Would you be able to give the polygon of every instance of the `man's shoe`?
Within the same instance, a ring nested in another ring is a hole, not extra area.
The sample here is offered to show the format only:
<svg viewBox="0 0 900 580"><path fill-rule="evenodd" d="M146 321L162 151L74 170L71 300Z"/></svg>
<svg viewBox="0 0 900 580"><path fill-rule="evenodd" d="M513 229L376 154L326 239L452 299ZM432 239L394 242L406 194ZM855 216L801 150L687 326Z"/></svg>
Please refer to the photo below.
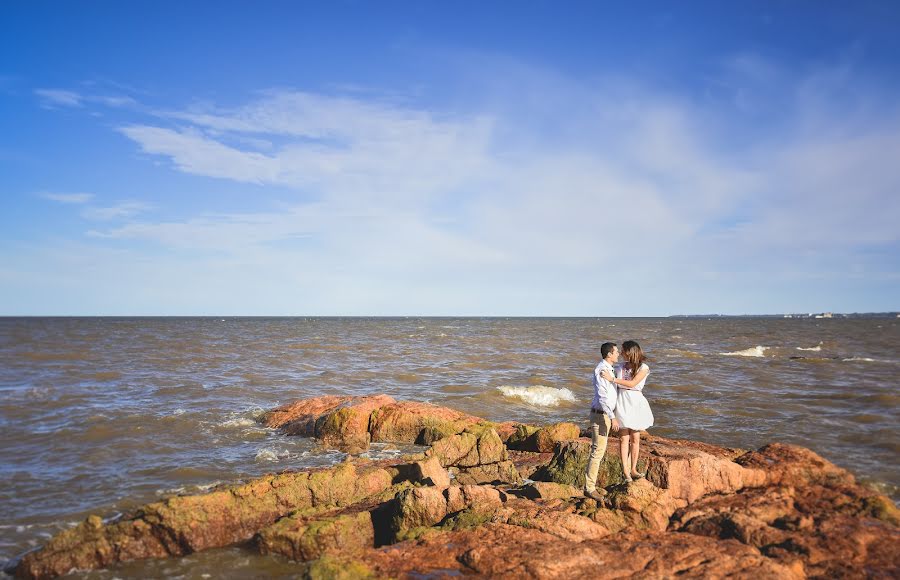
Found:
<svg viewBox="0 0 900 580"><path fill-rule="evenodd" d="M584 496L593 499L596 501L602 501L606 493L606 489L597 489L593 490L584 490Z"/></svg>

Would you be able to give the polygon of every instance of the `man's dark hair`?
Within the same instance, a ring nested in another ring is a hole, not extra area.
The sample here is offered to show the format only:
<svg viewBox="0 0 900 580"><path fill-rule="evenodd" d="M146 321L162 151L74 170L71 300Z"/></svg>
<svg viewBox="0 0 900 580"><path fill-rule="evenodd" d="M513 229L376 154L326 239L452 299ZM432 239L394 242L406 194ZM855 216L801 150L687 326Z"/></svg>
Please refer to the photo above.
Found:
<svg viewBox="0 0 900 580"><path fill-rule="evenodd" d="M607 342L602 344L600 349L601 357L604 359L610 354L617 345L613 342Z"/></svg>

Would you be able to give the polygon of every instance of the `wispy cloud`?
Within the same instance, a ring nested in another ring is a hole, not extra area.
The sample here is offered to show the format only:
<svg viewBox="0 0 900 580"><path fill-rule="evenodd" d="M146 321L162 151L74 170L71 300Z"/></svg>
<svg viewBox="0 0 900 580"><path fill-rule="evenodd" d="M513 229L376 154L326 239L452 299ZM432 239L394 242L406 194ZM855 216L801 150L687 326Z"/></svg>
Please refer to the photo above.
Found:
<svg viewBox="0 0 900 580"><path fill-rule="evenodd" d="M86 208L82 211L82 215L88 219L102 221L118 220L131 218L139 214L152 209L153 205L140 201L124 201L111 206L99 207L90 207Z"/></svg>
<svg viewBox="0 0 900 580"><path fill-rule="evenodd" d="M82 95L73 91L58 89L38 89L34 92L41 100L42 104L46 107L50 108L57 107L82 107L84 99Z"/></svg>
<svg viewBox="0 0 900 580"><path fill-rule="evenodd" d="M70 193L48 192L41 192L37 194L40 197L54 201L67 204L84 204L90 202L94 197L94 195L90 193Z"/></svg>
<svg viewBox="0 0 900 580"><path fill-rule="evenodd" d="M122 107L135 105L136 101L132 97L121 95L109 95L87 94L65 89L36 89L34 92L38 97L43 107L48 108L73 107L79 108L89 104L97 104L109 107Z"/></svg>
<svg viewBox="0 0 900 580"><path fill-rule="evenodd" d="M166 160L177 172L272 188L266 210L221 212L213 207L160 221L141 214L151 208L136 200L81 212L86 218L127 222L93 226L88 238L94 245L122 247L135 240L165 248L172 265L153 279L178 274L200 286L245 288L251 283L233 272L252 272L274 305L291 303L272 283L295 289L311 313L591 313L656 314L723 309L740 302L757 311L782 302L785 288L813 290L824 279L843 281L862 272L871 280L896 280L897 260L879 261L879 255L894 255L899 241L900 167L892 159L900 144L900 114L891 104L854 100L844 84L858 82L851 68L797 75L749 53L728 61L712 92L696 98L615 80L585 82L534 69L491 70L491 77L509 83L496 94L461 109L441 110L379 95L330 95L296 91L265 91L241 107L195 106L135 118L117 129L148 155ZM808 87L827 87L840 97L830 101Z"/></svg>

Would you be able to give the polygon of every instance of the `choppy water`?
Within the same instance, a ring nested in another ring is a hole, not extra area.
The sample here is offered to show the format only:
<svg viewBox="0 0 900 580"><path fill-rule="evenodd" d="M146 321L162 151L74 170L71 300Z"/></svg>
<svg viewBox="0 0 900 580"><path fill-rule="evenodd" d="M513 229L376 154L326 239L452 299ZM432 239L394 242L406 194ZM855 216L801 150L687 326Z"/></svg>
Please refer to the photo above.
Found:
<svg viewBox="0 0 900 580"><path fill-rule="evenodd" d="M900 500L900 439L900 319L692 318L688 319L216 318L0 318L0 560L10 559L44 542L50 535L96 512L108 517L171 493L191 492L269 472L335 463L343 454L318 447L312 440L283 436L255 424L259 412L297 398L326 394L388 393L396 398L434 402L493 420L582 421L591 396L590 378L602 341L637 339L648 353L652 370L645 391L658 422L653 434L751 449L775 440L806 445ZM231 548L173 561L141 562L84 576L107 578L128 576L245 577L249 574L286 575L298 572L296 564ZM400 452L383 444L371 452L379 457Z"/></svg>

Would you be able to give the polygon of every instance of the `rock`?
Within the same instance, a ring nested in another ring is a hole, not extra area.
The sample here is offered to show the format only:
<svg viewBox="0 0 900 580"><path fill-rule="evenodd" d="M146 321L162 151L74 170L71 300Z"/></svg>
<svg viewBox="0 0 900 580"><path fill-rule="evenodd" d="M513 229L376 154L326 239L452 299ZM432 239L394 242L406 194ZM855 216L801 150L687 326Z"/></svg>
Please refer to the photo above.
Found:
<svg viewBox="0 0 900 580"><path fill-rule="evenodd" d="M468 426L480 423L481 419L447 408L419 402L402 401L383 406L372 414L369 427L372 441L383 442L414 443L432 443L449 435L461 432Z"/></svg>
<svg viewBox="0 0 900 580"><path fill-rule="evenodd" d="M583 495L582 491L570 485L560 484L549 482L533 482L522 489L522 496L531 499L565 499L573 497L579 497Z"/></svg>
<svg viewBox="0 0 900 580"><path fill-rule="evenodd" d="M494 515L492 521L496 523L502 523L540 531L555 536L564 541L578 543L587 540L604 538L612 532L606 527L581 514L575 513L573 504L550 505L549 503L514 499L506 502Z"/></svg>
<svg viewBox="0 0 900 580"><path fill-rule="evenodd" d="M678 577L696 578L719 577L802 578L802 574L762 556L754 549L734 541L721 541L683 533L645 532L628 532L611 541L606 537L575 542L561 541L560 537L535 529L492 523L474 529L430 535L422 539L368 552L358 560L348 561L381 577L403 578L469 575L496 577L555 579L602 577Z"/></svg>
<svg viewBox="0 0 900 580"><path fill-rule="evenodd" d="M760 486L766 483L766 474L760 469L746 467L732 460L728 449L716 454L708 452L710 446L678 445L661 437L642 443L639 469L645 469L649 481L658 487L670 490L673 497L690 502L711 493L727 493L751 486ZM557 443L551 463L546 468L535 473L534 478L583 487L585 471L590 451L590 441L585 438ZM605 456L600 466L597 483L601 487L624 483L624 479L617 438L610 438Z"/></svg>
<svg viewBox="0 0 900 580"><path fill-rule="evenodd" d="M538 470L533 474L532 479L571 485L582 490L585 485L585 474L590 452L591 441L583 438L570 441L562 441L556 444L552 458L546 467ZM624 476L621 461L618 452L618 439L610 439L606 453L600 465L597 481L597 487L605 487L624 482Z"/></svg>
<svg viewBox="0 0 900 580"><path fill-rule="evenodd" d="M802 447L780 443L773 443L765 446L756 451L746 453L735 460L737 464L764 474L764 482L769 484L802 485L815 484L828 485L851 484L855 482L853 475L829 462L811 450Z"/></svg>
<svg viewBox="0 0 900 580"><path fill-rule="evenodd" d="M738 493L705 498L678 511L671 520L670 529L723 539L733 539L757 548L764 554L788 566L804 568L808 575L820 577L890 577L900 570L900 535L894 514L883 510L884 502L892 503L888 499L860 486L844 484L825 486L815 484L803 487L779 486L744 490ZM821 481L845 481L845 478L813 477Z"/></svg>
<svg viewBox="0 0 900 580"><path fill-rule="evenodd" d="M409 537L418 537L418 529L431 527L441 522L449 515L466 510L482 514L492 513L507 499L506 494L490 486L456 486L441 490L434 487L413 488L400 493L396 498L394 515L391 522L391 528L397 540Z"/></svg>
<svg viewBox="0 0 900 580"><path fill-rule="evenodd" d="M451 482L449 473L441 464L439 458L433 456L405 465L397 466L401 478L407 480L421 482L427 485L432 485L439 488L445 488L450 486Z"/></svg>
<svg viewBox="0 0 900 580"><path fill-rule="evenodd" d="M368 510L356 513L342 514L323 518L307 519L301 515L284 517L274 524L260 531L256 538L256 545L262 554L278 554L299 561L315 560L327 554L347 554L375 547L375 532L371 514Z"/></svg>
<svg viewBox="0 0 900 580"><path fill-rule="evenodd" d="M438 458L443 467L474 467L508 460L506 449L496 432L490 428L467 430L462 433L441 439L433 444L426 454Z"/></svg>
<svg viewBox="0 0 900 580"><path fill-rule="evenodd" d="M205 494L181 496L145 505L129 517L115 523L98 525L97 517L90 517L81 525L56 535L42 548L23 557L16 571L17 575L25 577L51 577L61 575L73 568L95 569L130 560L184 555L209 548L226 546L249 540L259 531L292 511L321 505L346 506L375 495L391 487L396 472L377 467L358 467L352 463L344 463L334 468L308 472L264 476L245 484L221 488Z"/></svg>
<svg viewBox="0 0 900 580"><path fill-rule="evenodd" d="M386 461L349 461L333 468L266 476L202 494L175 497L146 505L116 522L106 522L94 514L79 525L56 535L43 547L22 557L15 572L19 577L48 578L76 569L89 570L135 559L181 556L205 549L241 544L253 539L261 552L308 561L309 578L416 578L458 574L486 577L570 578L600 575L606 577L896 577L900 566L900 512L889 499L855 483L853 476L805 448L775 443L752 452L647 436L642 443L642 468L647 478L624 484L617 437L611 437L597 481L608 493L598 500L581 496L590 445L589 439L566 440L573 427L563 423L538 429L526 425L488 423L449 409L373 395L369 397L318 397L277 408L265 416L265 422L286 432L314 435L328 445L362 449L371 439L431 443L427 452L404 457L402 465ZM509 494L487 483L507 485L521 481L519 469L539 481ZM506 449L510 447L545 448L554 441L553 454Z"/></svg>
<svg viewBox="0 0 900 580"><path fill-rule="evenodd" d="M547 467L553 457L553 453L540 453L509 450L508 455L510 459L514 464L521 477L527 479L533 479L536 472Z"/></svg>
<svg viewBox="0 0 900 580"><path fill-rule="evenodd" d="M260 417L260 422L269 428L282 429L290 434L297 435L314 436L316 420L325 413L340 406L352 400L351 396L323 396L299 400L276 408L265 413Z"/></svg>
<svg viewBox="0 0 900 580"><path fill-rule="evenodd" d="M642 445L642 454L647 460L646 477L657 487L669 489L674 497L692 502L710 493L728 493L747 487L760 486L766 484L766 473L760 469L746 467L732 460L727 452L719 454L710 453L709 447L680 445L661 439L657 439Z"/></svg>
<svg viewBox="0 0 900 580"><path fill-rule="evenodd" d="M578 439L579 435L579 427L573 423L558 423L541 428L525 425L519 425L515 433L508 438L506 445L511 449L545 453L553 451L557 442Z"/></svg>
<svg viewBox="0 0 900 580"><path fill-rule="evenodd" d="M317 418L315 424L315 437L325 445L337 447L349 452L359 452L367 449L370 441L369 424L372 413L388 404L394 403L393 398L384 395L357 397L340 405Z"/></svg>
<svg viewBox="0 0 900 580"><path fill-rule="evenodd" d="M647 529L663 531L667 529L671 515L679 508L683 507L688 503L684 500L673 496L670 490L658 488L644 478L633 482L613 487L603 499L603 504L592 516L594 520L603 524L613 532L624 528L633 529Z"/></svg>
<svg viewBox="0 0 900 580"><path fill-rule="evenodd" d="M465 468L454 468L455 481L459 485L504 484L519 484L522 480L515 466L512 461L501 461L501 462Z"/></svg>

